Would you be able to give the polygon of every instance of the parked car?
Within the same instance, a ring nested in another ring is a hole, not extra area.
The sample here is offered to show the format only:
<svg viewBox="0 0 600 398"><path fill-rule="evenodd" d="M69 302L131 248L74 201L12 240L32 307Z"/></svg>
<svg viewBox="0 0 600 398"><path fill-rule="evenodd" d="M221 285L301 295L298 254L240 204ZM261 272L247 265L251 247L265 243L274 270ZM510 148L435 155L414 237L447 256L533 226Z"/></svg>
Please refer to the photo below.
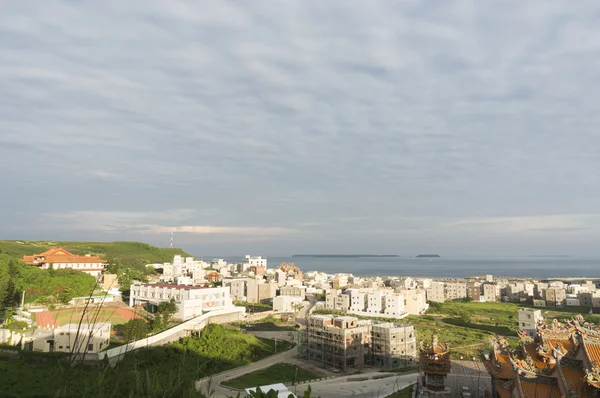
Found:
<svg viewBox="0 0 600 398"><path fill-rule="evenodd" d="M461 390L461 397L464 398L469 398L471 397L471 393L469 388L465 386L462 386L460 392Z"/></svg>

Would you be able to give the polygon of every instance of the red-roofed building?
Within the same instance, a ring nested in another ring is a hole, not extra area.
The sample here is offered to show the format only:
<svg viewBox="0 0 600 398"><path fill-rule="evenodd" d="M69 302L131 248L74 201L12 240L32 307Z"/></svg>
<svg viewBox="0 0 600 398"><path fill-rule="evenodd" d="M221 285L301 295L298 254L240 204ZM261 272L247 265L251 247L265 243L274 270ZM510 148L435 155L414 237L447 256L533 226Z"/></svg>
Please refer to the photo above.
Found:
<svg viewBox="0 0 600 398"><path fill-rule="evenodd" d="M42 269L47 269L51 268L56 269L73 269L78 270L96 277L106 268L106 261L97 256L87 255L82 256L73 254L62 248L54 248L43 253L30 256L23 256L22 260L28 264L37 266Z"/></svg>

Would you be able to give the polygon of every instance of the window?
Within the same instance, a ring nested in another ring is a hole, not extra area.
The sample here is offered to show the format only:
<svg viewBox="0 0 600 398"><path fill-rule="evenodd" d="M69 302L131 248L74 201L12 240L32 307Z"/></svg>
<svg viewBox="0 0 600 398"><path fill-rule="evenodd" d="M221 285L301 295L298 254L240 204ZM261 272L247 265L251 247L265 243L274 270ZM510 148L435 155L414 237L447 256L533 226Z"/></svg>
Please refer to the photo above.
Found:
<svg viewBox="0 0 600 398"><path fill-rule="evenodd" d="M93 351L93 344L88 344L88 349L89 351Z"/></svg>
<svg viewBox="0 0 600 398"><path fill-rule="evenodd" d="M70 350L70 346L66 346L67 351L69 348Z"/></svg>
<svg viewBox="0 0 600 398"><path fill-rule="evenodd" d="M63 349L63 346L59 346L59 349Z"/></svg>

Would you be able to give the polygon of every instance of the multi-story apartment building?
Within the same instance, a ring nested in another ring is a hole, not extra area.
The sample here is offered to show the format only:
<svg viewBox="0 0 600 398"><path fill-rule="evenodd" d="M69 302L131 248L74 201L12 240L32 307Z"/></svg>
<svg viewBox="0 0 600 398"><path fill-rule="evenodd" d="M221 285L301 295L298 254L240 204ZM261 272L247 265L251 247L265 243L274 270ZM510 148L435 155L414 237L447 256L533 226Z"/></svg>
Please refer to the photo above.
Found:
<svg viewBox="0 0 600 398"><path fill-rule="evenodd" d="M343 371L351 369L361 369L367 365L372 365L386 368L401 367L416 357L416 345L413 326L409 325L400 325L389 323L375 323L371 321L360 321L356 318L347 316L341 317L335 317L323 315L316 315L308 318L306 354L308 358L325 366L337 368Z"/></svg>
<svg viewBox="0 0 600 398"><path fill-rule="evenodd" d="M565 289L556 287L550 287L545 290L545 300L547 306L563 306L566 298L566 293Z"/></svg>
<svg viewBox="0 0 600 398"><path fill-rule="evenodd" d="M326 294L326 303L325 308L328 309L343 311L347 311L350 306L350 294Z"/></svg>
<svg viewBox="0 0 600 398"><path fill-rule="evenodd" d="M467 297L471 298L474 302L478 302L481 301L481 283L477 282L470 282L468 283L467 284Z"/></svg>
<svg viewBox="0 0 600 398"><path fill-rule="evenodd" d="M177 311L173 317L183 320L187 320L213 310L229 308L233 307L229 287L207 288L203 287L168 284L132 284L130 290L130 306L140 305L147 306L158 306L159 303L174 300L177 306Z"/></svg>
<svg viewBox="0 0 600 398"><path fill-rule="evenodd" d="M349 278L353 275L349 274L339 273L340 274L335 274L335 275L332 281L332 288L337 289L341 289L345 287L349 284Z"/></svg>
<svg viewBox="0 0 600 398"><path fill-rule="evenodd" d="M300 296L285 296L281 295L273 298L273 310L281 312L294 312L301 306L302 300Z"/></svg>
<svg viewBox="0 0 600 398"><path fill-rule="evenodd" d="M521 308L518 310L519 328L520 331L525 331L529 337L536 337L536 328L539 321L543 320L543 318L540 310L529 308Z"/></svg>
<svg viewBox="0 0 600 398"><path fill-rule="evenodd" d="M484 284L483 285L483 298L485 302L492 302L499 301L500 297L500 293L501 287L494 283L486 283Z"/></svg>
<svg viewBox="0 0 600 398"><path fill-rule="evenodd" d="M405 313L405 305L404 307L405 300L404 296L394 293L392 294L388 294L384 296L384 311L383 309L384 314L392 316L399 316Z"/></svg>
<svg viewBox="0 0 600 398"><path fill-rule="evenodd" d="M445 302L445 287L443 282L437 282L433 281L429 284L429 288L426 289L427 301L434 302Z"/></svg>
<svg viewBox="0 0 600 398"><path fill-rule="evenodd" d="M427 305L426 293L424 290L418 289L400 289L396 292L404 297L404 311L409 314L414 315L420 315L424 313L429 307L428 303Z"/></svg>
<svg viewBox="0 0 600 398"><path fill-rule="evenodd" d="M375 292L367 294L367 307L366 311L370 313L376 313L378 314L384 312L386 300L385 299L385 293L381 291L375 291Z"/></svg>
<svg viewBox="0 0 600 398"><path fill-rule="evenodd" d="M267 282L263 279L253 279L251 278L247 280L246 287L246 301L250 303L258 303L268 301L276 296L277 288L277 283L274 281Z"/></svg>
<svg viewBox="0 0 600 398"><path fill-rule="evenodd" d="M548 283L535 283L534 286L534 299L544 299L545 297L545 291L548 287Z"/></svg>
<svg viewBox="0 0 600 398"><path fill-rule="evenodd" d="M445 300L459 300L467 297L467 287L466 283L456 282L450 283L445 283Z"/></svg>
<svg viewBox="0 0 600 398"><path fill-rule="evenodd" d="M279 289L279 294L282 296L297 296L301 297L302 301L305 299L306 293L306 287L304 286L284 286Z"/></svg>
<svg viewBox="0 0 600 398"><path fill-rule="evenodd" d="M391 323L373 323L371 327L371 342L373 361L373 366L387 369L400 367L406 365L416 358L416 337L413 325L403 325Z"/></svg>
<svg viewBox="0 0 600 398"><path fill-rule="evenodd" d="M246 301L246 282L251 278L225 278L222 282L222 287L230 287L230 295L233 301Z"/></svg>
<svg viewBox="0 0 600 398"><path fill-rule="evenodd" d="M267 268L267 259L266 257L258 256L254 256L246 255L242 263L242 270L245 271L249 271L251 267L264 267L265 271Z"/></svg>
<svg viewBox="0 0 600 398"><path fill-rule="evenodd" d="M364 312L366 308L367 304L367 294L354 289L350 289L346 292L350 295L350 310L355 311Z"/></svg>

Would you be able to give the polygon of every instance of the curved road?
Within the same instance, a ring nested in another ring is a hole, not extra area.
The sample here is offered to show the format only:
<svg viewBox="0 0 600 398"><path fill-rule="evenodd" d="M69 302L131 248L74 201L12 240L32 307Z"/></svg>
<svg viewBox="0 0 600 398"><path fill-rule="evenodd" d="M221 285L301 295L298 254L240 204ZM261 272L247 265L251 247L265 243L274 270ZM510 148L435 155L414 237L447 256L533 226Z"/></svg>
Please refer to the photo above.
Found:
<svg viewBox="0 0 600 398"><path fill-rule="evenodd" d="M242 375L266 368L272 365L285 361L294 357L297 351L297 346L291 349L250 364L227 371L221 373L213 376L211 381L207 378L200 379L196 383L196 389L205 392L208 386L208 383L211 382L210 389L215 391L211 397L223 397L234 396L237 394L237 390L227 388L220 385L220 383L226 380L238 377Z"/></svg>

